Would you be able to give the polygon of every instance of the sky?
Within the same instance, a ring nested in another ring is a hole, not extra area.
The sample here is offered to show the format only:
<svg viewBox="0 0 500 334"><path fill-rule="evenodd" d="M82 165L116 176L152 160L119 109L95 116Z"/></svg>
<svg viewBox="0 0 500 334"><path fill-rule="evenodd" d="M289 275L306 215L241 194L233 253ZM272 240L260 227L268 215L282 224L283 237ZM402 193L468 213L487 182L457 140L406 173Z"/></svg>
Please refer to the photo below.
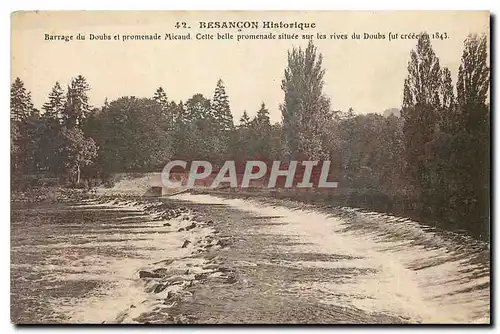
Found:
<svg viewBox="0 0 500 334"><path fill-rule="evenodd" d="M449 67L455 82L465 37L471 33L489 33L489 13L484 11L386 12L341 12L323 11L289 12L284 11L246 12L231 11L223 12L86 12L16 12L11 17L11 80L20 77L31 92L35 107L40 108L57 80L64 87L79 74L85 76L91 88L89 95L91 104L100 107L106 98L110 101L123 96L152 97L159 85L164 88L170 100L186 100L197 92L211 98L219 78L223 80L236 123L246 109L250 116L255 115L262 102L266 103L273 123L281 120L280 106L284 97L281 85L287 62L287 49L307 46L307 39L302 39L302 34L325 34L328 39L313 39L323 57L324 79L324 93L331 98L333 109L347 111L351 106L356 113L382 112L389 108L398 108L402 101L403 82L406 76L410 50L416 46L416 40L406 39L388 40L388 33L408 34L426 31L430 34L446 32L448 39L433 39L432 44L442 66ZM286 33L299 35L299 40L196 40L196 34L216 34L216 32L237 34ZM200 28L200 23L215 21L259 21L259 29L212 29ZM123 34L190 34L192 40L121 41ZM263 29L263 21L315 23L315 29ZM73 35L73 41L45 40L45 35ZM364 39L363 33L385 35L386 39ZM112 40L89 40L89 34L110 36ZM348 40L329 39L332 34L347 34ZM175 22L186 22L187 28L175 28ZM88 36L85 41L75 40L78 33ZM354 31L362 36L359 40L350 39ZM112 39L119 33L119 40Z"/></svg>

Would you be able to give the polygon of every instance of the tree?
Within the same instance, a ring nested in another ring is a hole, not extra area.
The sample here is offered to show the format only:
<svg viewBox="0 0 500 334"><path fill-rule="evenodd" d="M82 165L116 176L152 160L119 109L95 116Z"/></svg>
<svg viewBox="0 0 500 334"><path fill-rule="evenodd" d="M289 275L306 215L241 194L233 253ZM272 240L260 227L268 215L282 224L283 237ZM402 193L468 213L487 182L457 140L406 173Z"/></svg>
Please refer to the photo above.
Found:
<svg viewBox="0 0 500 334"><path fill-rule="evenodd" d="M156 171L163 167L172 155L172 134L165 130L167 121L162 115L162 110L158 103L151 99L145 98L123 97L109 103L108 108L102 110L98 118L98 130L95 139L99 148L100 162L105 172L130 171Z"/></svg>
<svg viewBox="0 0 500 334"><path fill-rule="evenodd" d="M441 111L439 117L439 128L448 133L452 133L457 130L457 115L456 100L454 92L454 88L451 76L451 71L447 68L442 68L442 81L441 90L440 94L442 103L441 106Z"/></svg>
<svg viewBox="0 0 500 334"><path fill-rule="evenodd" d="M470 225L468 229L485 236L489 234L490 182L490 109L487 103L490 84L490 69L488 65L488 48L486 36L471 35L466 38L457 81L458 121L460 129L454 137L453 144L460 178L457 183L461 190L458 194L457 198L462 216L468 217Z"/></svg>
<svg viewBox="0 0 500 334"><path fill-rule="evenodd" d="M253 158L258 158L266 160L269 160L271 155L271 127L268 108L267 110L264 102L262 102L261 107L258 111L255 118L252 121L250 125L251 133L251 148L253 152Z"/></svg>
<svg viewBox="0 0 500 334"><path fill-rule="evenodd" d="M43 169L55 172L61 169L57 148L58 143L54 138L58 136L60 130L62 118L65 111L66 103L65 94L59 83L57 81L49 94L48 101L41 107L44 111L39 120L39 122L43 123L39 128L39 132L38 153L42 162L40 166Z"/></svg>
<svg viewBox="0 0 500 334"><path fill-rule="evenodd" d="M442 74L441 97L442 105L443 109L447 110L452 109L456 102L455 99L454 89L450 70L446 67L442 69Z"/></svg>
<svg viewBox="0 0 500 334"><path fill-rule="evenodd" d="M354 191L358 190L379 192L389 196L396 196L405 192L404 177L404 145L402 129L403 120L394 116L387 118L377 114L355 115L350 109L339 121L335 128L337 145L336 150L342 160L340 165L342 173L340 181L344 188Z"/></svg>
<svg viewBox="0 0 500 334"><path fill-rule="evenodd" d="M464 42L464 47L461 64L459 68L457 87L458 99L459 106L476 105L481 105L486 103L487 95L489 88L489 82L490 70L487 61L487 40L485 35L480 37L476 35L469 35Z"/></svg>
<svg viewBox="0 0 500 334"><path fill-rule="evenodd" d="M174 121L176 129L177 129L183 124L187 122L188 122L188 118L187 111L185 105L181 100L178 104L174 105L173 115L174 117Z"/></svg>
<svg viewBox="0 0 500 334"><path fill-rule="evenodd" d="M71 128L76 126L80 126L87 115L91 110L87 93L91 89L85 78L81 74L71 81L71 83L67 90L66 105L63 115L63 123L66 127Z"/></svg>
<svg viewBox="0 0 500 334"><path fill-rule="evenodd" d="M412 52L408 68L409 72L404 88L403 110L406 166L410 167L408 177L413 183L413 190L419 198L419 215L423 218L443 222L452 228L466 229L475 235L485 237L488 233L489 211L489 158L490 136L489 106L486 104L489 87L489 68L487 62L487 38L471 35L465 41L456 87L457 94L455 98L450 71L445 68L439 71L439 62L430 45L430 40L426 34L421 34L417 43L417 50Z"/></svg>
<svg viewBox="0 0 500 334"><path fill-rule="evenodd" d="M18 144L19 139L21 135L19 129L19 127L17 123L11 121L11 131L10 138L12 167L15 169L15 162L16 158L20 152L20 148Z"/></svg>
<svg viewBox="0 0 500 334"><path fill-rule="evenodd" d="M172 131L174 127L175 120L177 109L177 105L173 102L169 102L166 94L163 88L159 87L156 91L153 97L153 100L160 105L163 115L167 121L167 126L166 131Z"/></svg>
<svg viewBox="0 0 500 334"><path fill-rule="evenodd" d="M219 79L216 86L211 106L212 110L211 109L214 120L217 122L218 127L222 132L234 130L234 124L232 115L229 104L229 100L224 88L223 80Z"/></svg>
<svg viewBox="0 0 500 334"><path fill-rule="evenodd" d="M185 121L188 122L192 121L197 122L201 120L208 120L213 119L211 112L211 101L203 96L202 94L194 94L191 98L187 100L185 106L186 110L186 114Z"/></svg>
<svg viewBox="0 0 500 334"><path fill-rule="evenodd" d="M438 59L432 48L429 35L426 33L421 33L418 38L416 49L410 52L410 60L408 64L408 75L404 82L402 115L405 120L403 129L405 136L405 148L408 171L408 175L413 182L414 192L419 193L427 186L428 182L429 172L422 159L425 155L426 143L431 142L438 126L439 112L441 108L439 93L442 92L442 75Z"/></svg>
<svg viewBox="0 0 500 334"><path fill-rule="evenodd" d="M271 126L270 146L271 148L270 156L270 160L277 161L283 161L286 157L290 155L288 149L288 144L286 143L286 139L283 133L283 129L281 124L277 123Z"/></svg>
<svg viewBox="0 0 500 334"><path fill-rule="evenodd" d="M34 117L36 113L31 98L31 93L25 88L24 83L20 78L16 78L11 86L10 97L10 113L11 135L11 165L14 171L19 172L25 172L29 168L31 159L27 150L28 146L31 146L35 139L32 135L32 131L28 131L30 118Z"/></svg>
<svg viewBox="0 0 500 334"><path fill-rule="evenodd" d="M63 90L58 82L56 82L49 95L48 100L42 107L44 111L44 117L50 120L57 121L58 124L61 119L64 112L66 102Z"/></svg>
<svg viewBox="0 0 500 334"><path fill-rule="evenodd" d="M185 155L188 151L190 156L199 159L209 160L216 165L223 162L227 156L228 150L229 132L223 129L224 123L220 115L224 115L225 104L223 102L225 99L221 97L225 94L222 90L218 96L217 107L212 106L215 102L206 98L201 94L195 94L186 102L187 116L185 122L176 137L176 142L180 144L176 147L184 147L184 150L176 151ZM185 147L186 143L185 136L189 136L190 147Z"/></svg>
<svg viewBox="0 0 500 334"><path fill-rule="evenodd" d="M490 71L487 61L487 43L486 36L479 37L476 35L470 35L465 41L461 64L459 68L457 87L457 98L461 113L461 124L469 132L473 132L477 130L481 130L487 117L485 109L490 80Z"/></svg>
<svg viewBox="0 0 500 334"><path fill-rule="evenodd" d="M60 150L64 163L67 168L76 168L77 172L77 178L76 183L79 184L81 175L81 168L88 165L92 164L97 156L97 146L92 138L85 137L82 130L78 128L63 128L61 134L61 145Z"/></svg>
<svg viewBox="0 0 500 334"><path fill-rule="evenodd" d="M265 103L263 102L262 101L261 107L257 113L255 120L254 118L254 123L257 127L261 128L262 127L270 127L270 122L269 111L266 107Z"/></svg>
<svg viewBox="0 0 500 334"><path fill-rule="evenodd" d="M160 104L163 108L167 108L168 104L168 99L166 93L162 87L159 87L155 92L154 97L153 95L153 100Z"/></svg>
<svg viewBox="0 0 500 334"><path fill-rule="evenodd" d="M27 91L24 86L24 82L18 77L17 77L11 86L10 99L11 116L11 120L17 122L21 122L25 121L28 117L32 115L33 111L33 104L31 98L31 92Z"/></svg>
<svg viewBox="0 0 500 334"><path fill-rule="evenodd" d="M408 76L405 80L404 87L404 91L403 108L412 107L418 105L423 105L435 107L439 105L439 95L441 83L441 70L439 61L432 47L429 35L426 33L421 33L418 38L416 49L410 52L410 60L408 64Z"/></svg>
<svg viewBox="0 0 500 334"><path fill-rule="evenodd" d="M237 162L237 168L240 169L252 155L251 140L251 122L250 118L245 110L240 118L239 124L236 128L232 135L230 148L231 152L230 154L232 158Z"/></svg>
<svg viewBox="0 0 500 334"><path fill-rule="evenodd" d="M330 104L329 99L323 95L322 90L324 82L323 79L325 71L322 67L322 54L317 55L317 50L311 39L305 51L300 48L294 48L288 52L288 63L282 82L282 89L285 94L284 102L280 107L283 118L283 129L292 159L299 155L303 155L310 158L323 158L325 154L321 137L325 121L328 117Z"/></svg>
<svg viewBox="0 0 500 334"><path fill-rule="evenodd" d="M247 112L245 110L242 115L239 122L240 122L239 128L240 127L248 127L250 123L250 119Z"/></svg>
<svg viewBox="0 0 500 334"><path fill-rule="evenodd" d="M56 142L54 137L57 136L57 132L50 131L49 123L40 113L37 109L33 109L32 115L23 123L23 140L24 172L36 172L48 169L50 165L53 154L54 144Z"/></svg>

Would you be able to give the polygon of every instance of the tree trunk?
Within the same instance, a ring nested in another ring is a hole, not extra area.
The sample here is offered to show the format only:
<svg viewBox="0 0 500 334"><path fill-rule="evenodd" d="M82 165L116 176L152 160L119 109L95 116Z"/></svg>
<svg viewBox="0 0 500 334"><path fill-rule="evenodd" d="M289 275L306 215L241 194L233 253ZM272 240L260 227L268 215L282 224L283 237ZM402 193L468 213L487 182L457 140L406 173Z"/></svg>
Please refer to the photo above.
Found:
<svg viewBox="0 0 500 334"><path fill-rule="evenodd" d="M81 165L77 164L77 184L81 183L80 182L80 166Z"/></svg>

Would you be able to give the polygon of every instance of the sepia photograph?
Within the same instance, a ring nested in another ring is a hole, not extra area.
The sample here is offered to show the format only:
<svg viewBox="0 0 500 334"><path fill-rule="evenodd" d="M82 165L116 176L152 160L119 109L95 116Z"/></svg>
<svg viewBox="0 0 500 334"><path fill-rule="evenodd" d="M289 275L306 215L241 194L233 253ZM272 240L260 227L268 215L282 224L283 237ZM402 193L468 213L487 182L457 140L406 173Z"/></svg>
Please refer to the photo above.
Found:
<svg viewBox="0 0 500 334"><path fill-rule="evenodd" d="M10 319L13 324L109 324L184 325L214 324L443 325L491 325L491 197L490 11L16 11L11 13L10 134Z"/></svg>

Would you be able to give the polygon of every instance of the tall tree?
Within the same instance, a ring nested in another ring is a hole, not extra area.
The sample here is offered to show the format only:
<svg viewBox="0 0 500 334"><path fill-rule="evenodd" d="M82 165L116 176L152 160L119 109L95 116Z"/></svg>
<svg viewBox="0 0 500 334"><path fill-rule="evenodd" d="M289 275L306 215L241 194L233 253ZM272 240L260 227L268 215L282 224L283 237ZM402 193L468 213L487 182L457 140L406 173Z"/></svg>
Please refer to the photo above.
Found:
<svg viewBox="0 0 500 334"><path fill-rule="evenodd" d="M18 76L11 85L10 98L10 110L11 119L17 122L21 122L25 121L28 117L32 115L33 111L33 104L31 98L31 92L27 91L22 80Z"/></svg>
<svg viewBox="0 0 500 334"><path fill-rule="evenodd" d="M460 205L458 209L462 216L468 217L470 229L477 231L484 236L489 235L490 181L490 109L487 103L490 84L490 69L488 65L488 48L486 36L471 35L466 38L457 82L457 95L460 131L455 137L454 144L454 150L457 154L456 161L458 167L460 179L458 184L461 189L458 198Z"/></svg>
<svg viewBox="0 0 500 334"><path fill-rule="evenodd" d="M439 95L442 90L442 75L438 59L432 47L428 33L421 33L418 38L416 49L410 52L410 60L408 64L408 75L404 82L402 115L404 118L405 150L409 176L414 181L413 185L415 193L419 193L428 185L429 171L423 161L425 153L426 143L432 141L438 126L439 114L441 107L440 99Z"/></svg>
<svg viewBox="0 0 500 334"><path fill-rule="evenodd" d="M440 92L442 104L443 109L447 110L453 107L456 103L455 98L454 89L450 70L446 67L442 69L442 79L441 92Z"/></svg>
<svg viewBox="0 0 500 334"><path fill-rule="evenodd" d="M54 140L58 135L61 129L61 123L63 115L65 111L66 103L65 94L59 83L57 81L49 94L48 101L41 107L44 111L39 121L44 123L43 126L38 130L41 131L40 136L38 151L43 161L42 168L53 172L60 170L60 159L57 148L58 146L57 140Z"/></svg>
<svg viewBox="0 0 500 334"><path fill-rule="evenodd" d="M167 121L165 130L170 132L174 130L175 124L176 115L178 111L176 102L169 102L166 93L162 87L159 87L156 91L153 97L153 100L160 105L162 112L163 116Z"/></svg>
<svg viewBox="0 0 500 334"><path fill-rule="evenodd" d="M324 96L322 92L324 82L323 79L325 71L322 67L322 55L317 53L317 49L311 40L304 51L300 47L294 48L288 52L288 65L285 70L284 77L282 81L282 89L285 94L284 102L281 106L281 110L283 118L283 128L291 155L292 160L299 155L304 155L310 158L320 158L325 155L321 138L322 128L329 113L329 99Z"/></svg>
<svg viewBox="0 0 500 334"><path fill-rule="evenodd" d="M190 147L183 150L178 153L186 154L188 151L190 156L194 156L198 159L202 159L209 160L216 165L220 163L224 160L227 153L228 135L222 128L221 124L225 124L221 120L216 111L221 109L223 99L218 101L218 107L213 107L214 102L206 98L201 94L195 94L186 102L187 116L186 122L183 126L181 131L178 133L176 141L179 142L183 141L184 143L178 147L183 146L187 143L184 137L189 134Z"/></svg>
<svg viewBox="0 0 500 334"><path fill-rule="evenodd" d="M233 117L230 109L229 100L225 90L224 84L222 80L223 79L219 79L216 86L211 106L212 110L212 114L214 118L217 123L218 128L222 131L230 131L234 129Z"/></svg>
<svg viewBox="0 0 500 334"><path fill-rule="evenodd" d="M440 105L439 95L441 84L441 70L439 61L431 45L430 36L426 33L421 33L418 38L416 48L410 52L410 60L408 64L408 76L405 80L404 87L403 108L413 107L417 105L436 106Z"/></svg>
<svg viewBox="0 0 500 334"><path fill-rule="evenodd" d="M462 125L470 132L475 131L483 122L485 118L484 111L482 107L486 106L487 94L489 90L490 80L490 70L488 65L487 44L486 36L470 35L465 41L461 64L459 68L457 87L457 98L459 106L463 115L463 120Z"/></svg>
<svg viewBox="0 0 500 334"><path fill-rule="evenodd" d="M11 166L15 172L24 172L30 169L31 161L32 159L29 154L27 148L33 146L35 140L33 131L28 131L32 122L30 122L30 118L35 117L36 113L31 98L31 93L25 88L24 83L20 78L16 78L11 86L10 97L10 113L11 135Z"/></svg>
<svg viewBox="0 0 500 334"><path fill-rule="evenodd" d="M452 133L456 130L457 124L457 115L456 100L454 92L454 88L451 76L451 71L447 68L442 68L442 82L440 94L441 100L441 111L439 117L439 129L448 133Z"/></svg>
<svg viewBox="0 0 500 334"><path fill-rule="evenodd" d="M57 121L59 123L63 115L66 102L63 90L58 82L56 82L49 95L48 100L42 107L44 111L44 117L48 119Z"/></svg>
<svg viewBox="0 0 500 334"><path fill-rule="evenodd" d="M67 89L66 106L63 115L63 123L66 127L71 128L76 126L80 126L87 115L91 110L87 93L91 89L86 79L82 75L78 75L77 77L73 79Z"/></svg>

